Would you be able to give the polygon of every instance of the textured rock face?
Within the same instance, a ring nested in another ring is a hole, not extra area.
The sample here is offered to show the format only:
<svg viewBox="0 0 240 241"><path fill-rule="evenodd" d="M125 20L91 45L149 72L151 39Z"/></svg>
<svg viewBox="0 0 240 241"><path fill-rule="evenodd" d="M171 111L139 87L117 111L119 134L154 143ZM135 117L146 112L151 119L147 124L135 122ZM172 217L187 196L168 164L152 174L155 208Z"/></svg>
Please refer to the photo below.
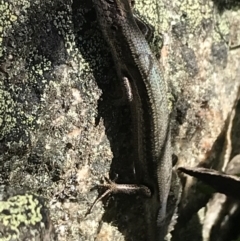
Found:
<svg viewBox="0 0 240 241"><path fill-rule="evenodd" d="M117 181L121 183L134 183L134 177L131 153L132 142L131 137L131 122L128 105L115 107L112 103L115 95L120 96L121 92L109 51L98 27L94 10L91 1L86 0L72 1L30 1L25 0L13 1L1 0L0 6L0 184L16 188L29 189L47 198L53 224L59 240L125 240L129 239L144 240L146 231L144 227L144 217L141 197L118 196L110 198L104 211L100 204L95 207L92 214L85 216L89 206L97 196L97 192L89 190L105 175L118 175ZM225 138L222 137L238 94L240 74L239 66L240 22L238 6L225 10L223 1L221 6L211 1L160 1L138 0L135 5L141 16L155 28L154 40L150 43L158 58L161 54L160 64L169 89L172 114L173 149L181 165L196 165L200 160L210 165L215 165ZM228 160L238 153L235 146ZM183 203L190 206L188 193ZM217 143L220 136L224 140ZM190 203L196 203L192 198ZM233 142L237 139L235 134Z"/></svg>

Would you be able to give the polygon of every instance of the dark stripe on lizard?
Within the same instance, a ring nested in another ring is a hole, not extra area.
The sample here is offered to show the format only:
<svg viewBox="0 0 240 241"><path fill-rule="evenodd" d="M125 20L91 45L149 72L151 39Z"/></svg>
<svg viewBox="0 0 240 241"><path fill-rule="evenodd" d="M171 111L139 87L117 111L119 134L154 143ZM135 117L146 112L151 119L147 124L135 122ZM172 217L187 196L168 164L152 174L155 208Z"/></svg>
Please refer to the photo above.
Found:
<svg viewBox="0 0 240 241"><path fill-rule="evenodd" d="M144 185L151 190L151 197L146 199L145 205L148 229L148 240L163 240L167 230L165 221L166 217L167 201L170 189L172 172L171 148L168 103L167 100L167 93L164 80L161 74L158 63L149 46L145 38L139 28L134 18L130 4L130 0L93 0L99 23L106 40L110 46L112 55L114 59L119 79L123 82L128 81L132 95L132 99L130 102L133 120L135 144L135 157L134 164L138 184ZM124 189L119 187L119 191Z"/></svg>

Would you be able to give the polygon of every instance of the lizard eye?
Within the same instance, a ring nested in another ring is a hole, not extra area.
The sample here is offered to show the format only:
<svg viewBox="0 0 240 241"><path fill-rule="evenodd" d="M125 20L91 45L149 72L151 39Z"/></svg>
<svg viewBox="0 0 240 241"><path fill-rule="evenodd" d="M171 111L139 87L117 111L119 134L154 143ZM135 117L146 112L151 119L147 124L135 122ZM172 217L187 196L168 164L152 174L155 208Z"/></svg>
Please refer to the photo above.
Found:
<svg viewBox="0 0 240 241"><path fill-rule="evenodd" d="M130 2L130 6L133 7L134 7L135 3L135 0L131 0Z"/></svg>
<svg viewBox="0 0 240 241"><path fill-rule="evenodd" d="M115 0L106 0L107 2L111 4L114 3Z"/></svg>
<svg viewBox="0 0 240 241"><path fill-rule="evenodd" d="M117 31L118 29L117 25L113 24L112 23L111 28L113 31Z"/></svg>

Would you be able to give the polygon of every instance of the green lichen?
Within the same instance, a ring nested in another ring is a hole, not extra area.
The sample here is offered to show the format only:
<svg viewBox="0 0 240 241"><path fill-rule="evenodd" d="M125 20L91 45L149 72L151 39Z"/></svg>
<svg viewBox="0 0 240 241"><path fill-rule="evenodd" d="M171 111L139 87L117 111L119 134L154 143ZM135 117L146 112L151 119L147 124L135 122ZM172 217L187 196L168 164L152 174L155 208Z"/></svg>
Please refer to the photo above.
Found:
<svg viewBox="0 0 240 241"><path fill-rule="evenodd" d="M0 241L23 240L22 237L29 238L34 238L31 240L35 240L35 238L44 234L46 230L50 227L49 222L48 212L43 201L43 199L31 193L24 193L22 194L18 194L11 196L6 200L0 202L0 216L1 230Z"/></svg>
<svg viewBox="0 0 240 241"><path fill-rule="evenodd" d="M0 68L1 79L0 92L0 125L1 127L0 140L6 140L7 145L11 147L12 141L21 144L23 139L27 142L29 141L30 131L35 128L37 117L44 103L41 96L48 84L52 79L51 72L55 65L65 61L64 48L60 49L61 45L61 39L64 34L65 29L69 27L64 25L64 21L61 16L62 12L56 17L54 13L50 11L46 3L39 7L40 2L34 2L23 0L15 2L0 1L0 55L1 59ZM53 23L54 18L60 18L56 22L56 28L54 28ZM51 7L55 3L49 3Z"/></svg>
<svg viewBox="0 0 240 241"><path fill-rule="evenodd" d="M218 17L217 22L216 20L217 24L215 28L215 31L213 35L213 40L217 42L222 42L220 41L226 40L227 43L227 39L226 36L228 36L230 32L230 28L229 23L227 16L227 14L226 12L221 15L217 15L216 17Z"/></svg>
<svg viewBox="0 0 240 241"><path fill-rule="evenodd" d="M0 88L0 128L1 130L0 135L0 139L1 139L10 132L10 131L16 124L16 118L14 117L12 112L13 112L15 105L8 91L1 89L1 85Z"/></svg>
<svg viewBox="0 0 240 241"><path fill-rule="evenodd" d="M203 19L209 19L212 17L213 13L213 2L209 1L204 2L192 0L193 1L183 0L185 1L181 1L176 2L178 3L179 10L180 8L179 16L181 16L185 15L186 17L186 21L188 21L189 26L191 26L192 31L196 30L196 28L200 26Z"/></svg>
<svg viewBox="0 0 240 241"><path fill-rule="evenodd" d="M2 56L3 52L3 47L2 45L3 37L6 36L7 31L11 28L12 24L17 20L17 17L12 10L13 8L13 6L8 2L1 0L3 1L0 1L0 37L0 57Z"/></svg>

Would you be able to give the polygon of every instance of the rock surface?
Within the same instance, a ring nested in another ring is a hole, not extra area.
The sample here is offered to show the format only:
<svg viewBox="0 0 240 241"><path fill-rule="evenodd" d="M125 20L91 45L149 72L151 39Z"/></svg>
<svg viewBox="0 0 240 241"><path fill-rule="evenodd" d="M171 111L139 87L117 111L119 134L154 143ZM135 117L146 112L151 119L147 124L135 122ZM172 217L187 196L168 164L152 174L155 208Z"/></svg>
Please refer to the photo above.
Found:
<svg viewBox="0 0 240 241"><path fill-rule="evenodd" d="M132 162L131 120L129 106L112 106L114 95L121 95L110 53L96 22L96 17L91 0L58 0L54 1L38 0L0 0L0 183L4 186L27 190L46 198L57 235L58 240L145 240L145 229L142 203L145 198L117 195L104 200L95 207L92 213L85 217L87 210L98 195L98 191L90 189L104 176L118 177L117 183L134 183L134 176ZM160 1L140 0L135 3L139 15L155 28L154 39L150 44L157 57L161 57L159 62L169 89L169 105L172 112L172 135L173 151L178 157L179 165L195 165L201 162L209 165L221 163L220 152L224 147L225 135L233 108L235 108L240 84L240 12L238 3L227 1L196 0ZM187 208L196 202L190 197L191 193L185 189L180 209L189 213L189 222L196 208ZM191 186L191 181L187 181L187 187ZM195 241L199 233L195 232ZM240 153L234 149L235 155ZM231 159L233 154L228 154Z"/></svg>

